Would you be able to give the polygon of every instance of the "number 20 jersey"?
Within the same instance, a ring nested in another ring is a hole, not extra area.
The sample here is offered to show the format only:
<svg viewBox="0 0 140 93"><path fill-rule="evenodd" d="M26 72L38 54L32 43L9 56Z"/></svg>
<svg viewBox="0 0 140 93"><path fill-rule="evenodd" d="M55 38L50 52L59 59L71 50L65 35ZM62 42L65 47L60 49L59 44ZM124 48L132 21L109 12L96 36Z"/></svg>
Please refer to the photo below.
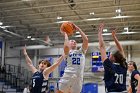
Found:
<svg viewBox="0 0 140 93"><path fill-rule="evenodd" d="M104 62L103 64L105 71L104 72L104 76L105 86L108 92L119 92L126 91L126 81L127 67L122 67L120 64L116 63L112 63L109 59L108 57Z"/></svg>
<svg viewBox="0 0 140 93"><path fill-rule="evenodd" d="M85 50L84 52L82 48L78 49L80 50L70 50L69 55L67 58L67 67L65 68L65 72L63 73L70 74L74 74L78 76L76 77L80 77L83 78L83 75L85 63Z"/></svg>

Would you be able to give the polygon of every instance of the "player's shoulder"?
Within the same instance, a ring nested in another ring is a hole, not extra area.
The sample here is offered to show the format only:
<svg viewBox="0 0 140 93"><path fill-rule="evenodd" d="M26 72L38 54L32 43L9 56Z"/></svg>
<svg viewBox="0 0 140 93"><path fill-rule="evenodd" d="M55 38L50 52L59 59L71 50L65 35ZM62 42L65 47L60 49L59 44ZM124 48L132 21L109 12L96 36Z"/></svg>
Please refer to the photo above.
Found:
<svg viewBox="0 0 140 93"><path fill-rule="evenodd" d="M39 71L37 71L32 75L34 76L38 76L43 75L43 73Z"/></svg>
<svg viewBox="0 0 140 93"><path fill-rule="evenodd" d="M139 74L140 74L138 70L134 70L133 72L132 70L132 75Z"/></svg>
<svg viewBox="0 0 140 93"><path fill-rule="evenodd" d="M106 58L103 63L105 65L112 65L112 63L109 58Z"/></svg>
<svg viewBox="0 0 140 93"><path fill-rule="evenodd" d="M78 51L84 55L86 54L87 50L86 50L81 47L76 51Z"/></svg>

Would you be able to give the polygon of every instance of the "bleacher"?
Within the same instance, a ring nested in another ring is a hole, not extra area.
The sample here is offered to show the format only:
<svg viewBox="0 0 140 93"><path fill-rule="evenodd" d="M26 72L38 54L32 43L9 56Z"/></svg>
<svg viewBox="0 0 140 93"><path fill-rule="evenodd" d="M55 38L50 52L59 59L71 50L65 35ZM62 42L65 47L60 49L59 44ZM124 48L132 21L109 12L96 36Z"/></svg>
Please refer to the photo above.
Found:
<svg viewBox="0 0 140 93"><path fill-rule="evenodd" d="M6 64L5 66L0 69L0 93L22 93L23 90L25 86L25 84L30 82L30 78L32 74L30 74L32 73L22 67L18 66L17 66Z"/></svg>

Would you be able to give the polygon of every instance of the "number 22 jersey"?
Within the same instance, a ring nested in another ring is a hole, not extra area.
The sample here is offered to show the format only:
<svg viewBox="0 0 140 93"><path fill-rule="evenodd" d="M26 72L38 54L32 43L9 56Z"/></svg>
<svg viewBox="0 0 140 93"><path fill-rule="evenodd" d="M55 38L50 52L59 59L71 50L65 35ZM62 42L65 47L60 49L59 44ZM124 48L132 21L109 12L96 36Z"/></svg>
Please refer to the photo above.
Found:
<svg viewBox="0 0 140 93"><path fill-rule="evenodd" d="M78 76L76 77L80 77L83 78L83 75L85 63L85 54L86 50L85 52L81 47L79 50L70 50L69 55L67 58L67 66L64 71L66 71L63 73L70 74L74 74Z"/></svg>

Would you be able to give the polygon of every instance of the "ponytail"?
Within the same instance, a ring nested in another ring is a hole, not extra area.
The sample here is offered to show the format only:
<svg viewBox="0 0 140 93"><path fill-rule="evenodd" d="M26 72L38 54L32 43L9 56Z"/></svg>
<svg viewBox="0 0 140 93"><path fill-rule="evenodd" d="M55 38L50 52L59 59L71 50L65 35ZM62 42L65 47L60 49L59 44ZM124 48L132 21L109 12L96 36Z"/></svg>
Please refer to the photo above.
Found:
<svg viewBox="0 0 140 93"><path fill-rule="evenodd" d="M123 56L122 53L121 53L118 51L116 51L113 55L115 59L115 63L119 63L122 67L127 68L126 60Z"/></svg>

